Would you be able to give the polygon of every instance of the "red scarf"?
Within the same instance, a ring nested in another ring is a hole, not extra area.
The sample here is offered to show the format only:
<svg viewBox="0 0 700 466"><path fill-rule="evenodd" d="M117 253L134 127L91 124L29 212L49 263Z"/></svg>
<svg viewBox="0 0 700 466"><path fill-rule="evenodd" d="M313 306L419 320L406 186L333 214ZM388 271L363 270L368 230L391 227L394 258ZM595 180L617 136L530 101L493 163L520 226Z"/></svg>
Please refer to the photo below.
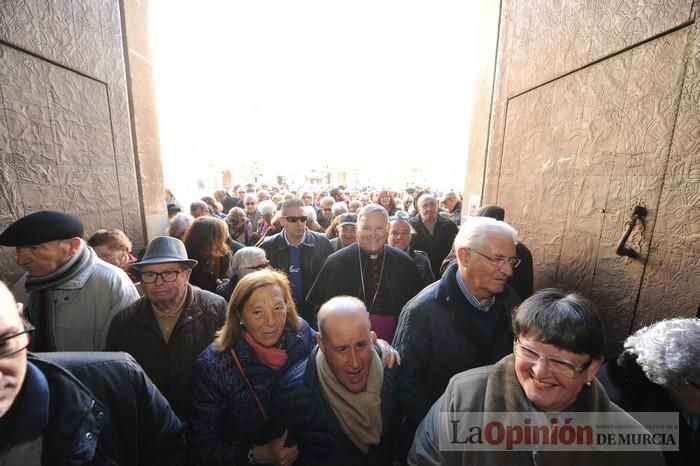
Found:
<svg viewBox="0 0 700 466"><path fill-rule="evenodd" d="M269 347L266 347L257 342L248 332L244 332L245 341L254 349L257 357L262 364L275 370L278 370L283 367L287 360L287 354L285 349Z"/></svg>

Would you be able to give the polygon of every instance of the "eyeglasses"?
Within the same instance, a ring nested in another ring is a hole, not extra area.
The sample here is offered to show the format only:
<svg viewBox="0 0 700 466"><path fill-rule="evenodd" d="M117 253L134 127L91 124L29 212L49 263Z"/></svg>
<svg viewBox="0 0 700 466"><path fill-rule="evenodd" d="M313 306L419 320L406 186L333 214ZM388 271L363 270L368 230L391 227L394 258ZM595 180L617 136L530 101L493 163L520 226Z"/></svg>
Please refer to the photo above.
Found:
<svg viewBox="0 0 700 466"><path fill-rule="evenodd" d="M390 234L390 236L396 237L401 236L411 236L411 232L410 231L404 232L396 231L392 231Z"/></svg>
<svg viewBox="0 0 700 466"><path fill-rule="evenodd" d="M487 259L490 263L499 268L500 268L507 264L513 269L517 268L522 262L520 258L516 257L492 257L484 254L471 248L466 248L471 251Z"/></svg>
<svg viewBox="0 0 700 466"><path fill-rule="evenodd" d="M535 364L541 361L541 360L548 364L549 369L553 372L564 377L571 378L584 371L590 366L592 359L581 365L577 365L569 361L545 356L530 347L525 346L518 342L517 337L514 341L514 345L513 349L515 355L532 364Z"/></svg>
<svg viewBox="0 0 700 466"><path fill-rule="evenodd" d="M332 208L323 208L321 209L325 212L332 212Z"/></svg>
<svg viewBox="0 0 700 466"><path fill-rule="evenodd" d="M700 384L697 383L691 380L688 380L687 383L696 389L700 391Z"/></svg>
<svg viewBox="0 0 700 466"><path fill-rule="evenodd" d="M155 283L159 276L163 282L172 282L176 281L180 273L185 270L179 270L177 271L151 272L151 271L141 272L141 279L143 283L148 284Z"/></svg>
<svg viewBox="0 0 700 466"><path fill-rule="evenodd" d="M286 217L282 217L289 222L293 223L300 222L306 222L307 220L307 216L284 216Z"/></svg>
<svg viewBox="0 0 700 466"><path fill-rule="evenodd" d="M15 334L0 338L0 359L9 357L23 350L29 346L30 341L29 337L25 339L19 338L23 335L30 334L35 331L35 328L30 326L26 328L22 331Z"/></svg>
<svg viewBox="0 0 700 466"><path fill-rule="evenodd" d="M265 261L267 262L257 265L254 266L242 267L246 270L262 270L268 268L269 264L269 261Z"/></svg>

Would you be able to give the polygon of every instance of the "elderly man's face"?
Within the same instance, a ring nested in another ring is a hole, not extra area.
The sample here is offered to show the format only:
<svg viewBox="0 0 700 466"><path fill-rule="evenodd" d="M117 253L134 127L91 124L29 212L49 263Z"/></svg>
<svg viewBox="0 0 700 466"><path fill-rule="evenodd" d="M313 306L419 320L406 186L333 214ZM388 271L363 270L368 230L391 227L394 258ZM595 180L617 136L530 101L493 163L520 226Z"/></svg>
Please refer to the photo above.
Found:
<svg viewBox="0 0 700 466"><path fill-rule="evenodd" d="M447 210L452 211L456 205L458 201L454 198L448 198L444 200L443 203L446 209L449 209Z"/></svg>
<svg viewBox="0 0 700 466"><path fill-rule="evenodd" d="M381 212L374 212L363 217L361 222L358 222L357 240L361 249L368 254L377 254L382 251L387 240L388 234L388 224L386 219Z"/></svg>
<svg viewBox="0 0 700 466"><path fill-rule="evenodd" d="M458 249L460 274L471 292L479 299L487 299L491 296L503 292L507 280L514 272L509 264L496 265L492 259L502 259L514 257L516 253L514 242L512 238L504 235L492 234L486 236L481 245L473 252L465 248Z"/></svg>
<svg viewBox="0 0 700 466"><path fill-rule="evenodd" d="M255 211L257 207L257 200L253 199L254 198L250 198L245 200L244 205L245 203L245 208L248 214L253 214Z"/></svg>
<svg viewBox="0 0 700 466"><path fill-rule="evenodd" d="M389 234L389 244L392 246L404 251L408 250L411 240L411 227L407 222L401 221L396 221L391 224Z"/></svg>
<svg viewBox="0 0 700 466"><path fill-rule="evenodd" d="M353 393L362 392L366 387L371 364L373 345L373 338L371 334L367 317L361 313L343 314L329 315L324 323L323 335L318 339L319 347L323 352L330 368L338 381L349 391Z"/></svg>
<svg viewBox="0 0 700 466"><path fill-rule="evenodd" d="M261 254L256 255L241 263L238 273L239 278L249 274L269 267L269 262L266 257L264 253L259 253Z"/></svg>
<svg viewBox="0 0 700 466"><path fill-rule="evenodd" d="M424 223L432 224L436 221L438 209L437 202L433 199L425 199L419 204L418 209L421 218Z"/></svg>
<svg viewBox="0 0 700 466"><path fill-rule="evenodd" d="M177 278L171 282L166 282L162 275L155 277L155 281L148 283L142 282L142 287L145 295L152 304L160 308L167 308L177 305L182 302L186 293L190 275L192 269L183 270L183 265L179 263L166 263L160 264L145 265L141 268L142 280L143 280L145 274L158 273L171 275L177 272Z"/></svg>
<svg viewBox="0 0 700 466"><path fill-rule="evenodd" d="M12 406L20 391L25 379L27 364L27 353L26 348L29 343L29 335L25 333L19 334L25 329L19 314L21 307L16 304L13 297L6 288L2 287L0 291L0 353L8 355L0 358L0 419L4 416Z"/></svg>
<svg viewBox="0 0 700 466"><path fill-rule="evenodd" d="M57 240L30 246L20 246L16 247L17 264L28 272L29 277L42 277L47 275L56 270L61 266L68 262L72 255L72 248L69 240Z"/></svg>
<svg viewBox="0 0 700 466"><path fill-rule="evenodd" d="M347 246L355 242L357 238L357 228L355 224L345 224L337 227L337 232L343 245Z"/></svg>

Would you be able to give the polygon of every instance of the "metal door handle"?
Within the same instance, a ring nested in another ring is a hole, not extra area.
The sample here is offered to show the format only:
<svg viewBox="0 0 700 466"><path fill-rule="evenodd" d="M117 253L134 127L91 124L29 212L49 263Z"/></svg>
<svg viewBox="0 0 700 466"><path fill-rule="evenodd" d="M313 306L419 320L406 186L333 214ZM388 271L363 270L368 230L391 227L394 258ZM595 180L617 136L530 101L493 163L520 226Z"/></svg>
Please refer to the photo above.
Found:
<svg viewBox="0 0 700 466"><path fill-rule="evenodd" d="M616 254L620 256L637 257L638 255L637 251L626 247L625 245L636 224L637 220L643 220L647 213L647 209L645 207L637 205L634 209L629 221L627 223L627 228L618 242L616 250Z"/></svg>

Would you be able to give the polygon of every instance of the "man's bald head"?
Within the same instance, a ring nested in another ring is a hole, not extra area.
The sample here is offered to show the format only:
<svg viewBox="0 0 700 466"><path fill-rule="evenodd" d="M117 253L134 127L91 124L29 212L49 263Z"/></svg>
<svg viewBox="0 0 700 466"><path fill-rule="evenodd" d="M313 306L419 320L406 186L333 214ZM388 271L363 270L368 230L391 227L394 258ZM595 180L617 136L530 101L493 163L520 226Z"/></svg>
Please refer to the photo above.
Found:
<svg viewBox="0 0 700 466"><path fill-rule="evenodd" d="M349 296L338 296L331 299L322 305L317 316L318 328L322 338L325 332L328 331L328 324L333 325L332 321L336 320L336 318L347 318L357 316L358 320L361 316L366 320L369 333L370 325L369 314L363 302L357 298Z"/></svg>

